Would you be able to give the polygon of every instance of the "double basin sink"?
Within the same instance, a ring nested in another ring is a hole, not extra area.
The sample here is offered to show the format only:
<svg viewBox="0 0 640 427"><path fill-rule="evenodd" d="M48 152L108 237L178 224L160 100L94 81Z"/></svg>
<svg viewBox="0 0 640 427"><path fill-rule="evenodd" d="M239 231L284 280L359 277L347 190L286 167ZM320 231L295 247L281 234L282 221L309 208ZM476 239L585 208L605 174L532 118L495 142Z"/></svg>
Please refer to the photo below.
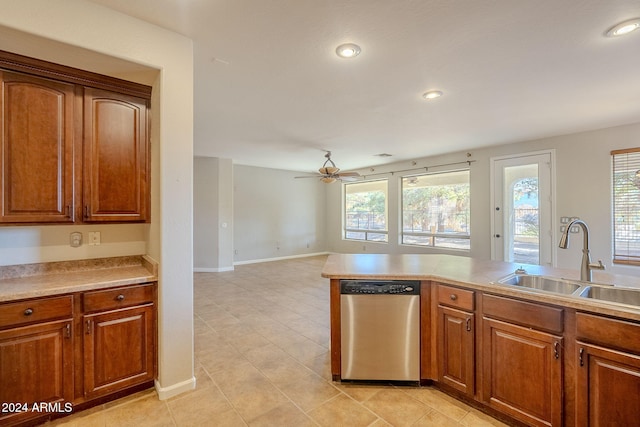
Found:
<svg viewBox="0 0 640 427"><path fill-rule="evenodd" d="M598 284L565 279L547 276L513 273L498 280L497 284L519 287L537 291L572 296L621 305L631 306L635 308L640 308L640 289L620 287L604 284Z"/></svg>

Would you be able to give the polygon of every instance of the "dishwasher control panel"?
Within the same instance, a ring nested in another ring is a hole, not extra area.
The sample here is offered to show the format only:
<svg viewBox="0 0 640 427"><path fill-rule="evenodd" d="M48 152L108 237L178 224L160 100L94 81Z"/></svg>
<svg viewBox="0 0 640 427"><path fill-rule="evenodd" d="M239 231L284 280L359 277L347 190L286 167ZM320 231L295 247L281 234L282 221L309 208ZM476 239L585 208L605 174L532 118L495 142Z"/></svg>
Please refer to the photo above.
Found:
<svg viewBox="0 0 640 427"><path fill-rule="evenodd" d="M420 281L394 280L384 281L386 280L340 280L340 286L341 294L391 294L414 295L420 295Z"/></svg>

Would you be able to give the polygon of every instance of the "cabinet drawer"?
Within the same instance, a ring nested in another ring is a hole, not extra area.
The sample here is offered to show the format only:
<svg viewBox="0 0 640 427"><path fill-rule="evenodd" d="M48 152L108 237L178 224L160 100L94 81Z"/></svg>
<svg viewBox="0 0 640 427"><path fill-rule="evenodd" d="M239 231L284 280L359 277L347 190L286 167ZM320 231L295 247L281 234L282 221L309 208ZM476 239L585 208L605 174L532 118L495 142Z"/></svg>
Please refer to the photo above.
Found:
<svg viewBox="0 0 640 427"><path fill-rule="evenodd" d="M141 285L129 286L104 290L85 292L82 297L84 312L103 311L153 302L154 300L154 284L145 284Z"/></svg>
<svg viewBox="0 0 640 427"><path fill-rule="evenodd" d="M474 291L439 284L437 293L438 303L442 305L449 306L465 310L472 311L474 310Z"/></svg>
<svg viewBox="0 0 640 427"><path fill-rule="evenodd" d="M484 294L482 302L483 315L489 317L545 331L559 333L563 333L563 309L559 308L491 295Z"/></svg>
<svg viewBox="0 0 640 427"><path fill-rule="evenodd" d="M604 317L583 313L576 313L576 326L577 338L586 341L632 352L636 354L640 354L640 324L633 323L628 321Z"/></svg>
<svg viewBox="0 0 640 427"><path fill-rule="evenodd" d="M10 327L14 326L57 319L72 317L73 311L72 306L72 295L66 295L57 297L18 301L18 302L5 303L0 305L0 328Z"/></svg>

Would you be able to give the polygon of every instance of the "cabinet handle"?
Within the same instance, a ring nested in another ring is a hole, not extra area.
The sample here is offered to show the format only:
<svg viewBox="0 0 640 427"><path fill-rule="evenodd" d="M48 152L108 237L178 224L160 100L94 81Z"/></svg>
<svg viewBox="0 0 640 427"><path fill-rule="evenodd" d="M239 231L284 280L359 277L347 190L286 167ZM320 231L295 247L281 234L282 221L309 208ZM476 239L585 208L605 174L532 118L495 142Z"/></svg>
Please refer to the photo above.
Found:
<svg viewBox="0 0 640 427"><path fill-rule="evenodd" d="M67 323L65 327L65 334L66 338L71 338L71 324L69 323Z"/></svg>
<svg viewBox="0 0 640 427"><path fill-rule="evenodd" d="M68 218L72 218L71 209L71 205L67 205L66 208L66 217Z"/></svg>
<svg viewBox="0 0 640 427"><path fill-rule="evenodd" d="M88 205L85 205L84 208L84 217L85 219L89 218L89 210Z"/></svg>
<svg viewBox="0 0 640 427"><path fill-rule="evenodd" d="M456 298L458 298L456 294L451 294L450 297L451 300L454 301L458 299Z"/></svg>
<svg viewBox="0 0 640 427"><path fill-rule="evenodd" d="M34 310L32 308L28 308L23 312L24 316L29 316L33 314Z"/></svg>
<svg viewBox="0 0 640 427"><path fill-rule="evenodd" d="M92 324L91 325L91 320L86 320L86 334L91 334Z"/></svg>
<svg viewBox="0 0 640 427"><path fill-rule="evenodd" d="M584 355L584 348L580 348L579 351L579 364L580 366L584 366L583 353Z"/></svg>
<svg viewBox="0 0 640 427"><path fill-rule="evenodd" d="M466 330L470 332L471 330L471 318L467 318L466 321Z"/></svg>
<svg viewBox="0 0 640 427"><path fill-rule="evenodd" d="M120 295L117 295L115 299L117 300L115 301L122 302L125 298L126 297L122 294L118 294Z"/></svg>
<svg viewBox="0 0 640 427"><path fill-rule="evenodd" d="M559 343L556 341L553 346L554 348L554 353L555 359L559 359Z"/></svg>

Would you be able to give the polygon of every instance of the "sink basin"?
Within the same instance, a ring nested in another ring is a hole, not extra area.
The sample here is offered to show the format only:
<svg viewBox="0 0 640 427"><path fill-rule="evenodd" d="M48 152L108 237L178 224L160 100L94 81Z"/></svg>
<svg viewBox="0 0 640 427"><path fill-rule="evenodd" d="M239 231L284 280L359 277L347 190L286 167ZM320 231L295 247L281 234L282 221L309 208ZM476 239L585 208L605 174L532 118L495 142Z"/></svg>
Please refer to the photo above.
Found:
<svg viewBox="0 0 640 427"><path fill-rule="evenodd" d="M499 280L498 283L507 285L518 286L525 288L549 292L570 295L577 291L581 286L581 284L563 279L545 276L512 274Z"/></svg>
<svg viewBox="0 0 640 427"><path fill-rule="evenodd" d="M640 289L609 287L587 286L580 294L581 297L610 302L635 306L640 308Z"/></svg>

